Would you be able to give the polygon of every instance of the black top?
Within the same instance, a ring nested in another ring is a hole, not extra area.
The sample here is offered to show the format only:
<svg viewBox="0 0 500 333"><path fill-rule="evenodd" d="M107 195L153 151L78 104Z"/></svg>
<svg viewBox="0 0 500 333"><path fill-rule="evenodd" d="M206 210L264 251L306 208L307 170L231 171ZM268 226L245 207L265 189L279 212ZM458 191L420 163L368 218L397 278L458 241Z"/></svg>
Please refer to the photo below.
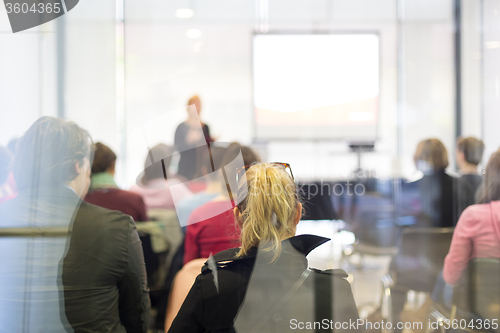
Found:
<svg viewBox="0 0 500 333"><path fill-rule="evenodd" d="M403 216L408 215L414 215L417 219L416 226L429 227L451 227L455 225L458 219L456 200L456 178L452 177L443 170L431 174L425 175L420 179L416 181L408 183L403 183L402 190L402 202L401 207Z"/></svg>
<svg viewBox="0 0 500 333"><path fill-rule="evenodd" d="M34 331L47 332L122 332L146 332L149 318L149 295L147 287L144 260L140 241L132 218L120 212L108 210L82 201L70 188L59 187L39 189L20 193L17 197L0 205L0 228L28 228L59 227L69 231L64 237L50 237L46 236L28 237L0 238L0 243L8 246L10 251L0 251L0 261L3 265L0 280L0 321L2 329L8 332Z"/></svg>
<svg viewBox="0 0 500 333"><path fill-rule="evenodd" d="M177 127L175 134L174 143L177 149L180 153L180 158L177 173L185 177L189 180L193 179L197 171L197 167L199 155L197 151L196 147L203 146L211 142L210 133L208 125L204 124L202 126L203 135L204 139L203 138L198 142L188 144L186 141L186 137L189 131L190 127L184 122Z"/></svg>
<svg viewBox="0 0 500 333"><path fill-rule="evenodd" d="M226 250L216 254L212 265L207 260L171 326L169 332L244 332L249 332L258 327L257 332L288 332L294 328L299 328L301 323L323 322L329 328L335 328L335 322L355 322L359 317L350 286L346 279L347 275L343 270L320 271L316 270L308 271L306 255L313 249L330 239L311 235L301 235L283 241L281 256L271 264L271 252L260 252L254 247L247 256L236 258L237 249ZM315 331L331 331L328 329L322 330L317 326ZM311 332L315 329L304 329L300 331ZM218 274L212 274L215 269ZM350 331L361 332L355 329Z"/></svg>
<svg viewBox="0 0 500 333"><path fill-rule="evenodd" d="M477 174L466 174L458 178L457 184L457 188L458 212L459 216L468 206L475 204L475 195L482 181L482 177Z"/></svg>

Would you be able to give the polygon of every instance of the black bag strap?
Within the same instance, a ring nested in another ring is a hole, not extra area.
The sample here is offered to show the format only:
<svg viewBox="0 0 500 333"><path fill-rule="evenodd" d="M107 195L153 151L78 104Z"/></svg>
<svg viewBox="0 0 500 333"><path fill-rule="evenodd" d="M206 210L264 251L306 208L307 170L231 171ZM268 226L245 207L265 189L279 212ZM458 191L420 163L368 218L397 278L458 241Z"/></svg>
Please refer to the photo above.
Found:
<svg viewBox="0 0 500 333"><path fill-rule="evenodd" d="M323 273L315 270L314 279L314 299L315 321L322 323L323 320L327 319L329 323L333 318L333 274ZM326 329L320 328L315 330L318 332L333 332L330 328Z"/></svg>

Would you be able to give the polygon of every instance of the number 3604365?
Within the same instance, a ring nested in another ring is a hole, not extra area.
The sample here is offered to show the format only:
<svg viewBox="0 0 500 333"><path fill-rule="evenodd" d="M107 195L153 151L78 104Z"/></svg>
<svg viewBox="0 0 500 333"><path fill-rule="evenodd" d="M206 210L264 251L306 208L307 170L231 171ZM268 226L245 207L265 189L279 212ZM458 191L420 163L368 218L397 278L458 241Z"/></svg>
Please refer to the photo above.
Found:
<svg viewBox="0 0 500 333"><path fill-rule="evenodd" d="M45 13L49 13L47 14L53 13L58 14L61 10L60 3L33 3L31 6L27 3L6 3L5 5L8 14L13 13L38 13L40 14Z"/></svg>

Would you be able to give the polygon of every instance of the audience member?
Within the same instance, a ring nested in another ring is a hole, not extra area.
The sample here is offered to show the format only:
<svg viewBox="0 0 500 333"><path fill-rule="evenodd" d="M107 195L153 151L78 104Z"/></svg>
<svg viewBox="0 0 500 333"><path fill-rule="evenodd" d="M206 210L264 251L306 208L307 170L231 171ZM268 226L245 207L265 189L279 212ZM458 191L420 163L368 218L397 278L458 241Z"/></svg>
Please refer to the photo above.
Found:
<svg viewBox="0 0 500 333"><path fill-rule="evenodd" d="M85 201L108 209L120 211L132 217L136 222L147 221L146 207L142 198L139 194L119 189L114 180L116 155L109 147L99 142L95 143L95 154L92 166L91 184L89 192L85 198Z"/></svg>
<svg viewBox="0 0 500 333"><path fill-rule="evenodd" d="M242 199L233 211L234 217L241 230L241 247L220 252L206 262L191 289L168 332L224 332L243 331L260 332L264 331L289 332L293 321L312 322L317 318L339 322L357 321L358 314L349 283L345 280L347 276L342 270L322 271L308 269L306 255L316 247L326 242L327 238L310 235L294 236L301 216L302 208L294 181L283 165L259 164L250 167L246 172L247 177L241 179L239 183L238 198Z"/></svg>
<svg viewBox="0 0 500 333"><path fill-rule="evenodd" d="M487 165L484 181L484 186L480 188L478 204L470 206L462 213L455 229L449 252L445 260L443 272L443 279L449 284L455 284L458 280L467 266L470 260L474 258L500 258L500 152L494 152Z"/></svg>
<svg viewBox="0 0 500 333"><path fill-rule="evenodd" d="M144 200L147 209L175 209L174 201L169 186L176 186L176 200L181 200L191 197L192 193L176 176L168 173L169 167L172 159L173 149L165 144L158 144L149 150L145 163L143 176L139 183L132 186L129 191L139 194Z"/></svg>
<svg viewBox="0 0 500 333"><path fill-rule="evenodd" d="M9 150L5 148L0 146L0 203L11 199L15 197L16 193L15 188L13 184L13 179L11 171L12 158L12 154Z"/></svg>
<svg viewBox="0 0 500 333"><path fill-rule="evenodd" d="M132 217L92 205L81 200L87 191L90 181L90 167L93 146L89 134L74 123L51 117L42 117L31 126L19 142L13 169L19 193L17 197L0 205L0 228L20 228L30 235L10 238L7 249L0 251L2 270L0 277L0 321L3 332L147 332L149 316L149 300L144 262L140 241Z"/></svg>
<svg viewBox="0 0 500 333"><path fill-rule="evenodd" d="M456 156L457 164L459 168L461 175L457 182L458 215L460 216L464 209L475 203L475 195L482 181L482 176L478 174L478 166L481 161L485 146L483 142L473 137L466 137L464 138L459 138L457 143Z"/></svg>
<svg viewBox="0 0 500 333"><path fill-rule="evenodd" d="M232 211L235 205L230 188L223 176L219 174L219 181L225 191L209 202L199 207L192 212L188 220L188 224L185 241L184 264L196 258L208 258L210 255L239 245L239 238L240 232L235 223ZM232 162L241 151L244 165L248 166L256 162L260 161L259 157L248 147L241 146L237 144L231 144L226 151L222 161L222 166L226 166ZM235 182L236 178L236 172L226 168L226 179L230 182Z"/></svg>
<svg viewBox="0 0 500 333"><path fill-rule="evenodd" d="M440 140L434 138L421 141L418 145L414 157L414 162L418 170L423 173L423 177L416 181L402 184L402 196L401 211L403 215L414 215L417 219L416 226L439 227L447 227L454 226L458 218L456 215L455 204L454 191L456 180L444 171L448 166L448 154L446 148Z"/></svg>
<svg viewBox="0 0 500 333"><path fill-rule="evenodd" d="M194 280L190 283L182 278L182 275L189 274L198 267L197 272L198 272L204 261L199 266L191 265L189 269L183 270L184 246L184 238L172 260L169 271L166 277L162 294L157 305L158 313L156 317L156 327L162 330L166 320L170 325L181 304ZM201 169L203 176L206 181L206 189L177 203L175 208L177 213L178 219L184 233L186 232L188 219L193 210L212 200L223 192L223 185L218 178L216 171L222 167L222 160L226 149L211 143L210 150L207 149L203 154ZM178 285L174 296L169 294L174 283ZM177 308L174 312L168 302L173 302ZM165 319L166 311L170 314L169 318ZM183 269L181 277L176 276ZM178 290L180 284L182 290ZM212 163L214 168L212 171ZM179 305L179 299L181 300Z"/></svg>
<svg viewBox="0 0 500 333"><path fill-rule="evenodd" d="M175 132L175 139L174 143L176 148L180 153L180 158L178 166L178 173L189 180L192 180L198 172L197 167L199 163L200 155L208 143L212 142L208 125L202 123L199 117L201 110L201 101L199 97L195 95L189 99L188 104L187 102L188 119L180 124L178 126ZM197 147L203 147L198 150Z"/></svg>
<svg viewBox="0 0 500 333"><path fill-rule="evenodd" d="M188 219L193 210L201 206L210 201L225 191L225 186L218 177L219 173L218 172L222 166L222 160L226 151L224 147L214 146L212 143L210 150L205 153L202 160L204 162L201 168L207 184L205 190L183 200L176 206L179 221L184 230L188 223ZM212 163L214 168L212 171Z"/></svg>

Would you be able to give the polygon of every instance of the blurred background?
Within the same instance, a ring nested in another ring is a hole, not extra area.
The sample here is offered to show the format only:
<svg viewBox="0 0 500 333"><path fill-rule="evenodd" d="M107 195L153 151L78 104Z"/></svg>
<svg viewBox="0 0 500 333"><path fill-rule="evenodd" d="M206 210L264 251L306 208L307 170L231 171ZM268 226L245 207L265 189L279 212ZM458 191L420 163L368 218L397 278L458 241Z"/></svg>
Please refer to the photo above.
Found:
<svg viewBox="0 0 500 333"><path fill-rule="evenodd" d="M119 156L116 179L120 186L130 186L140 172L147 149L158 142L173 143L175 127L185 118L185 104L191 95L198 94L203 102L202 119L211 126L212 136L226 142L235 141L254 146L270 160L285 160L293 165L298 179L333 179L345 177L357 166L357 156L342 139L302 139L299 131L288 133L286 140L263 140L257 136L254 106L254 37L256 33L300 34L369 33L378 36L379 56L379 88L376 124L375 151L363 154L361 163L380 177L409 176L416 170L411 159L417 143L423 138L437 137L451 150L458 135L470 135L481 138L487 143L484 156L489 156L500 144L497 125L500 120L500 51L499 0L438 0L344 0L284 1L247 0L235 1L215 0L129 1L86 0L59 19L12 35L5 9L0 7L0 108L2 115L0 126L0 144L5 145L14 137L19 137L35 119L43 115L59 116L73 120L90 131L94 141L106 142ZM454 159L450 155L450 169L456 169Z"/></svg>

